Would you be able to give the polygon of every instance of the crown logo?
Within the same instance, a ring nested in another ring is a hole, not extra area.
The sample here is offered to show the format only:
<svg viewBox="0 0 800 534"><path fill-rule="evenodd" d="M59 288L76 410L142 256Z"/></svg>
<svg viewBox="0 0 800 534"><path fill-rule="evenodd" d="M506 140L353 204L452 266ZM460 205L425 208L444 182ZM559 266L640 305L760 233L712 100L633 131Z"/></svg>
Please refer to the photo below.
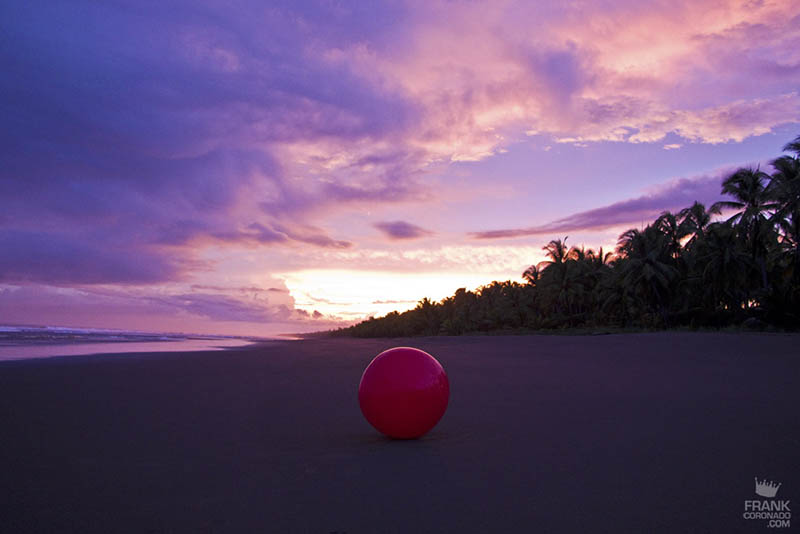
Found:
<svg viewBox="0 0 800 534"><path fill-rule="evenodd" d="M755 478L755 493L760 496L770 498L775 497L778 490L781 484L773 481L768 481L763 478L760 482L756 476Z"/></svg>

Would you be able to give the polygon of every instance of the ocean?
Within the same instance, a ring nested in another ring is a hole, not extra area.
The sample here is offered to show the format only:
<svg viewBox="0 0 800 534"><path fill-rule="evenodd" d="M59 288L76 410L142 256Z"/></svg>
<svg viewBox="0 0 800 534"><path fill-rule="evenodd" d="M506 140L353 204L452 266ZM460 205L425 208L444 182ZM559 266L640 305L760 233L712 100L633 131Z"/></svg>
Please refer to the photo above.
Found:
<svg viewBox="0 0 800 534"><path fill-rule="evenodd" d="M176 352L218 350L249 345L256 342L267 341L268 339L227 336L161 333L106 329L51 326L34 326L0 325L0 361L78 355L145 352Z"/></svg>

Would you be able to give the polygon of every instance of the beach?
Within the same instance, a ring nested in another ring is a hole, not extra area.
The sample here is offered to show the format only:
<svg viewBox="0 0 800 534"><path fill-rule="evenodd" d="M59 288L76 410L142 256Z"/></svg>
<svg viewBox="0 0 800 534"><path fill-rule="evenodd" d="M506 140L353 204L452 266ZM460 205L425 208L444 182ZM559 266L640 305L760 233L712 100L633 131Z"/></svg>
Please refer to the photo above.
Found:
<svg viewBox="0 0 800 534"><path fill-rule="evenodd" d="M800 387L800 335L670 332L592 336L498 336L395 339L312 339L274 342L217 352L117 354L0 362L0 474L0 531L12 533L54 532L99 533L250 532L280 533L599 532L764 532L767 520L744 520L744 501L754 499L754 476L781 482L778 498L800 500ZM360 374L375 355L394 346L416 346L436 356L450 376L451 402L440 424L420 440L398 441L382 437L362 418L356 398Z"/></svg>

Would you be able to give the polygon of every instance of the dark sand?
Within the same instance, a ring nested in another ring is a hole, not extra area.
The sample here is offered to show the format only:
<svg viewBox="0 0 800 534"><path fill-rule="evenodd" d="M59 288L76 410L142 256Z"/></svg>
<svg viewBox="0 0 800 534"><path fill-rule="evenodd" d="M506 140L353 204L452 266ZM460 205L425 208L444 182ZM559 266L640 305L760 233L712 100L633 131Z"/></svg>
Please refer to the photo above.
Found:
<svg viewBox="0 0 800 534"><path fill-rule="evenodd" d="M775 532L796 530L800 517L792 518L792 529L767 529L766 522L742 519L744 500L754 498L754 475L783 482L778 497L800 504L800 335L662 333L587 337L532 336L374 340L312 340L277 343L259 348L211 353L114 355L0 363L0 532L108 533L215 532L309 533L526 532ZM451 384L450 408L431 434L417 441L393 441L379 436L360 415L355 391L364 367L381 349L410 344L433 353L447 369Z"/></svg>

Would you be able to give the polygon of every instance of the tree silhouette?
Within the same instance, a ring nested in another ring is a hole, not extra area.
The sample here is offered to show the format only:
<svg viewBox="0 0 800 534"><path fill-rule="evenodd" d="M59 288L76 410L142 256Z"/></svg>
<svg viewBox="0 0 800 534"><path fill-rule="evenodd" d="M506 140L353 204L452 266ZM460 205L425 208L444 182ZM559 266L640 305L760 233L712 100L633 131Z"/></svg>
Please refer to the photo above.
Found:
<svg viewBox="0 0 800 534"><path fill-rule="evenodd" d="M722 181L721 193L729 197L708 209L698 201L676 213L664 212L650 224L621 233L614 253L566 245L567 237L552 240L543 247L547 259L523 270L524 285L513 281L493 282L472 292L462 288L438 303L423 298L414 309L403 313L395 312L335 331L331 335L374 337L380 336L455 335L478 332L607 327L660 328L680 326L713 327L746 324L768 324L787 329L800 329L800 135L783 149L793 154L775 158L771 176L757 168L740 168Z"/></svg>

